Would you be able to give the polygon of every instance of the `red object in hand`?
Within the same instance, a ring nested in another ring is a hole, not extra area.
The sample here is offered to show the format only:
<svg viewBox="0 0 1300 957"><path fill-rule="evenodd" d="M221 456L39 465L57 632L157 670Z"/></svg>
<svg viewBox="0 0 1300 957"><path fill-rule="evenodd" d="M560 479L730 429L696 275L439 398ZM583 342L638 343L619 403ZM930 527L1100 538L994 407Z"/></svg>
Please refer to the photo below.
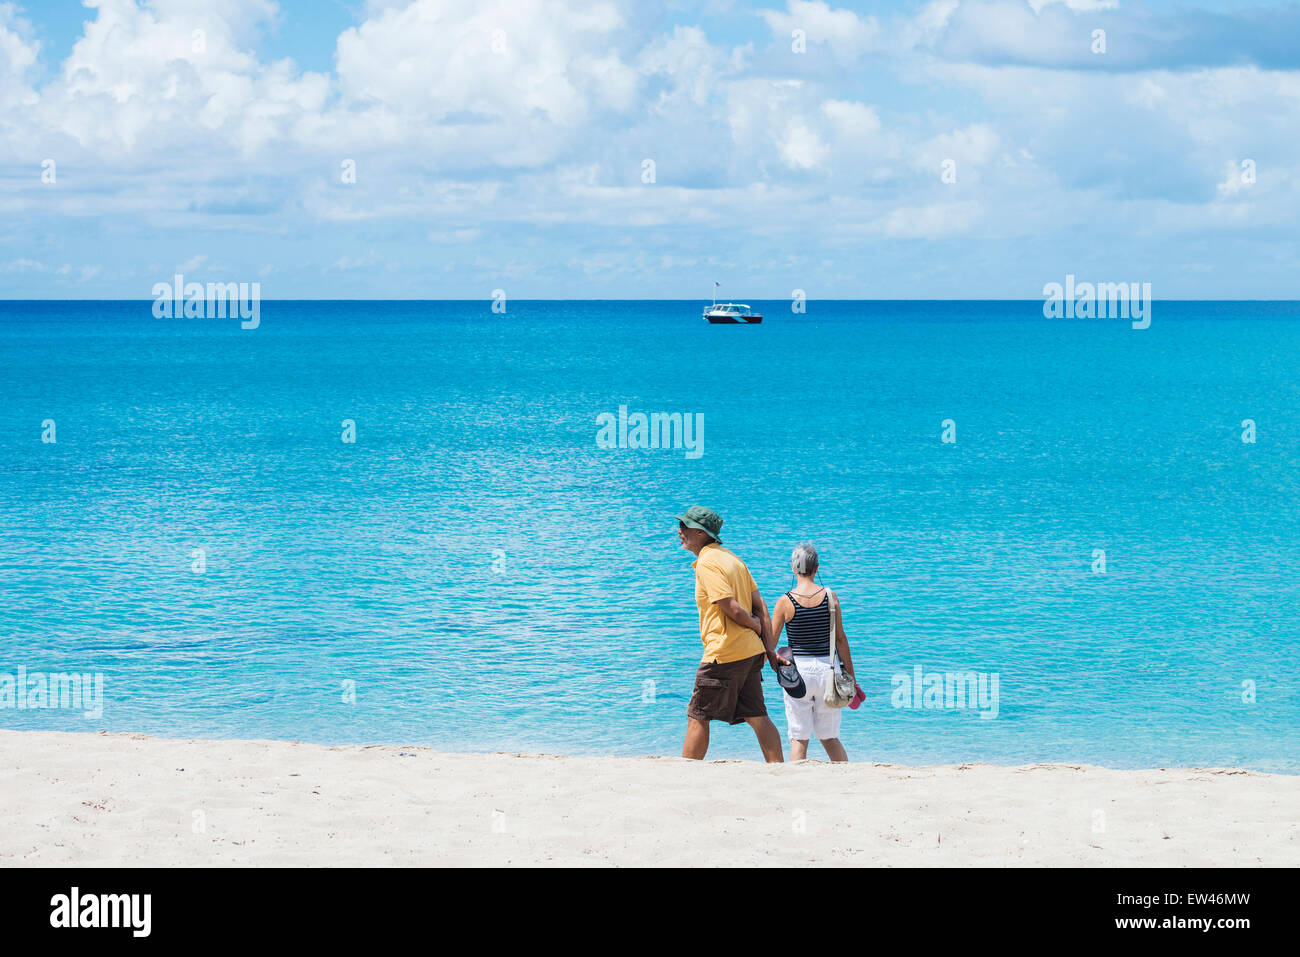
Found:
<svg viewBox="0 0 1300 957"><path fill-rule="evenodd" d="M855 681L855 693L849 704L849 708L855 710L858 708L865 699L865 694L857 683Z"/></svg>

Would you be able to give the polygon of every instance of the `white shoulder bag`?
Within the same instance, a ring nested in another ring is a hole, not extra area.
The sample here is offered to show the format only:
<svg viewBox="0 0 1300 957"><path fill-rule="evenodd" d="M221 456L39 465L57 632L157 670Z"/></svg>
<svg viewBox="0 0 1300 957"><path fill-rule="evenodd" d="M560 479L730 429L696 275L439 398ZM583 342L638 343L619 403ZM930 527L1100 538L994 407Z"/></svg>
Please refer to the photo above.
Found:
<svg viewBox="0 0 1300 957"><path fill-rule="evenodd" d="M854 677L841 669L837 654L836 640L837 628L837 600L834 592L828 589L828 595L830 626L829 643L831 672L822 701L831 708L842 708L850 704L855 693L855 682Z"/></svg>

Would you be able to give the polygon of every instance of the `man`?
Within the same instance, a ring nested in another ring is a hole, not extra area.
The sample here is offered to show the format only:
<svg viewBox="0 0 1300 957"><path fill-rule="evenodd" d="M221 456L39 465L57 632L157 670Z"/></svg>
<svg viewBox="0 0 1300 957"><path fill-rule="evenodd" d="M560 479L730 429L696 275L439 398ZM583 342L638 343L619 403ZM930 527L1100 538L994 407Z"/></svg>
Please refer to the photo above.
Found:
<svg viewBox="0 0 1300 957"><path fill-rule="evenodd" d="M695 591L704 656L696 674L693 694L687 708L688 722L682 757L703 760L709 746L709 721L721 720L733 725L746 722L754 729L766 762L783 762L781 735L767 715L761 681L764 662L786 663L774 653L775 641L767 608L746 565L720 543L721 518L714 510L701 506L691 506L679 519L678 535L683 547L697 556L693 564L696 577Z"/></svg>

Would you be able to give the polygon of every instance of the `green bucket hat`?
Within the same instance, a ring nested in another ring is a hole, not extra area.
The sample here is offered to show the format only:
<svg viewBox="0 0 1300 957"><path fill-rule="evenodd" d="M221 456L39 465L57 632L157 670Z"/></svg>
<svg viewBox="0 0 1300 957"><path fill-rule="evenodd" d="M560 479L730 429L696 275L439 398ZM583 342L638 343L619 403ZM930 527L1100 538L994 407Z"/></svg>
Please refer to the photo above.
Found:
<svg viewBox="0 0 1300 957"><path fill-rule="evenodd" d="M692 506L686 510L685 514L676 516L676 518L687 526L704 531L714 539L717 543L721 544L720 531L724 520L712 509L702 506Z"/></svg>

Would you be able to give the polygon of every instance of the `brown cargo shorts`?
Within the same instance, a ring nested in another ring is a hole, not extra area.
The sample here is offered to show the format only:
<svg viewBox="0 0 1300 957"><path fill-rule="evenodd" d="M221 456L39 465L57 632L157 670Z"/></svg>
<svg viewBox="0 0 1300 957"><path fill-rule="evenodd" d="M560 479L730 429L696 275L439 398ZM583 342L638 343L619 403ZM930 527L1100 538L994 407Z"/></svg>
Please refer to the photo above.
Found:
<svg viewBox="0 0 1300 957"><path fill-rule="evenodd" d="M751 718L766 716L767 712L762 686L762 672L767 659L763 652L752 657L727 663L703 662L697 670L693 693L687 708L688 717L701 721L722 720L734 725Z"/></svg>

